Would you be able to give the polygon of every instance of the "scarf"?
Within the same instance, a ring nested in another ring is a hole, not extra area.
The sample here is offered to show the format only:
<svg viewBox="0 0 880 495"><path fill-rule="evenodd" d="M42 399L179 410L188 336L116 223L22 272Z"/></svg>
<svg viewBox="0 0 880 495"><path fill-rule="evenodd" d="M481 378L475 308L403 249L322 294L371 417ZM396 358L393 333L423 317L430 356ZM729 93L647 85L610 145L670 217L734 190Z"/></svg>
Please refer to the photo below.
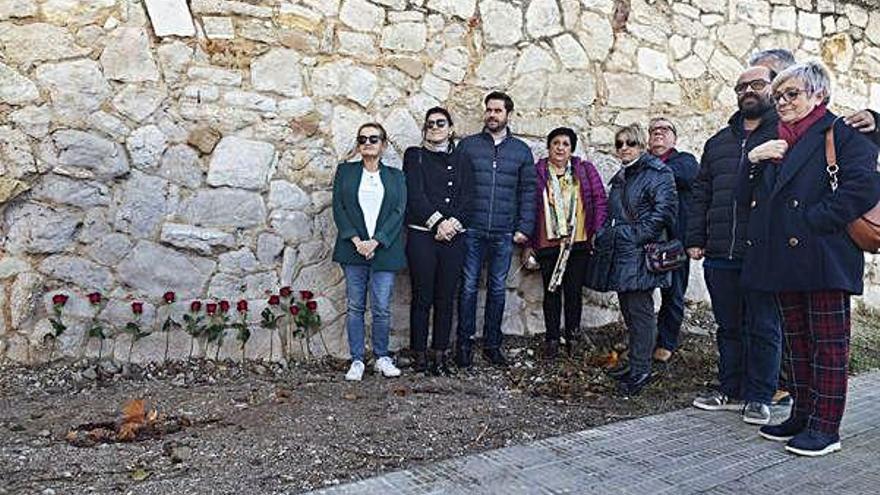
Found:
<svg viewBox="0 0 880 495"><path fill-rule="evenodd" d="M440 153L448 153L450 150L450 142L448 139L438 143L432 143L426 140L424 142L424 148L429 151Z"/></svg>
<svg viewBox="0 0 880 495"><path fill-rule="evenodd" d="M578 188L573 176L573 169L570 160L561 179L555 173L552 166L548 161L548 184L544 192L545 228L547 239L552 240L570 236L571 230L575 228L575 214L577 198L576 196ZM568 198L566 198L564 192L568 192Z"/></svg>
<svg viewBox="0 0 880 495"><path fill-rule="evenodd" d="M666 162L672 154L676 152L676 151L675 147L671 148L661 155L657 156L662 162L666 163Z"/></svg>
<svg viewBox="0 0 880 495"><path fill-rule="evenodd" d="M786 141L788 145L787 151L790 151L808 129L825 115L827 111L826 104L823 103L818 105L808 114L803 118L798 121L791 123L784 123L780 119L777 128L778 134L778 138Z"/></svg>

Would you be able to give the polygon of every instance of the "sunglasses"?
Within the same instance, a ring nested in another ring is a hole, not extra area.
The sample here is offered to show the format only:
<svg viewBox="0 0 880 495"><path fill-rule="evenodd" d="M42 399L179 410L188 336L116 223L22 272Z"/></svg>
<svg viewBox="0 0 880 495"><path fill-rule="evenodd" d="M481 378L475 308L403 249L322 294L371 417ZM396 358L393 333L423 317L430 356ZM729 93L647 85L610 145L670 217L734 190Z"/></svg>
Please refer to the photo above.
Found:
<svg viewBox="0 0 880 495"><path fill-rule="evenodd" d="M801 94L807 92L804 90L794 89L790 89L783 92L773 94L773 98L777 104L782 104L789 103L793 101Z"/></svg>
<svg viewBox="0 0 880 495"><path fill-rule="evenodd" d="M441 129L446 127L449 122L445 119L438 119L434 120L426 120L426 126L428 129L437 128Z"/></svg>
<svg viewBox="0 0 880 495"><path fill-rule="evenodd" d="M368 143L372 144L376 144L383 140L381 136L377 135L373 135L367 136L361 135L357 137L357 141L359 145L364 145Z"/></svg>
<svg viewBox="0 0 880 495"><path fill-rule="evenodd" d="M619 140L615 142L615 146L618 150L619 149L623 148L625 144L628 147L632 148L636 147L638 143L634 140L630 140L622 141Z"/></svg>
<svg viewBox="0 0 880 495"><path fill-rule="evenodd" d="M750 89L755 92L759 92L765 89L771 82L766 80L760 79L755 80L747 81L737 84L734 88L735 93L739 95L745 94L748 89Z"/></svg>

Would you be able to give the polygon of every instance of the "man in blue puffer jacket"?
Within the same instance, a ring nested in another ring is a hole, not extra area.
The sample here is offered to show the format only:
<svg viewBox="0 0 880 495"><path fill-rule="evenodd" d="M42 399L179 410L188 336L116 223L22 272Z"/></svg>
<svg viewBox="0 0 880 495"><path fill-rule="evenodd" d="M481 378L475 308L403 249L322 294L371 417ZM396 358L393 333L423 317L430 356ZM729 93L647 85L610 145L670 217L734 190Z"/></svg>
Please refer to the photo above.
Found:
<svg viewBox="0 0 880 495"><path fill-rule="evenodd" d="M508 119L514 108L513 100L503 92L492 92L485 97L484 128L482 132L463 139L457 149L459 166L472 167L475 184L475 197L471 204L470 223L465 234L466 251L458 315L458 333L456 347L456 363L465 369L472 365L472 348L476 325L477 295L481 268L484 259L488 266L487 292L484 322L484 357L494 365L504 366L507 362L501 350L502 339L501 324L504 312L506 279L510 267L513 244L524 244L534 231L536 174L532 152L526 143L512 136L508 127Z"/></svg>

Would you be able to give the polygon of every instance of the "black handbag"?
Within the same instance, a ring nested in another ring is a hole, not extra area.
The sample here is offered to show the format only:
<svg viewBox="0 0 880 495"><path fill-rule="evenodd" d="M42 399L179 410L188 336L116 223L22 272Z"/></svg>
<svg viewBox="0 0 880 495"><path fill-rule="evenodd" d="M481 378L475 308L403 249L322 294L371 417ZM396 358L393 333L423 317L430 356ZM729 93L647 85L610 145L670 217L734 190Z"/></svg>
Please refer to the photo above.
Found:
<svg viewBox="0 0 880 495"><path fill-rule="evenodd" d="M669 239L666 227L662 234L663 239L658 242L649 243L644 246L646 266L649 272L657 274L662 274L677 270L683 267L685 263L690 262L686 250L679 239ZM624 210L626 214L633 223L637 221L637 217L631 212L625 202L624 197Z"/></svg>

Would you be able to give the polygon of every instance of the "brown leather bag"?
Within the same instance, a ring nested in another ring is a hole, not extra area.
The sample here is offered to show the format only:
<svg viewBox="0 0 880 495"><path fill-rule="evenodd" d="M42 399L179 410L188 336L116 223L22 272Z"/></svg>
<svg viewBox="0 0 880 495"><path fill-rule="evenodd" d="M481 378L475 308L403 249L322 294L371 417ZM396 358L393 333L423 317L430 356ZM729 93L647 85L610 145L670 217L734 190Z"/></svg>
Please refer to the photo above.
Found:
<svg viewBox="0 0 880 495"><path fill-rule="evenodd" d="M856 245L864 252L880 254L880 201L873 208L847 226L847 232ZM834 142L833 125L826 133L825 149L827 165L826 169L830 178L832 191L836 190L838 183L837 175L839 168L836 158L836 152Z"/></svg>

